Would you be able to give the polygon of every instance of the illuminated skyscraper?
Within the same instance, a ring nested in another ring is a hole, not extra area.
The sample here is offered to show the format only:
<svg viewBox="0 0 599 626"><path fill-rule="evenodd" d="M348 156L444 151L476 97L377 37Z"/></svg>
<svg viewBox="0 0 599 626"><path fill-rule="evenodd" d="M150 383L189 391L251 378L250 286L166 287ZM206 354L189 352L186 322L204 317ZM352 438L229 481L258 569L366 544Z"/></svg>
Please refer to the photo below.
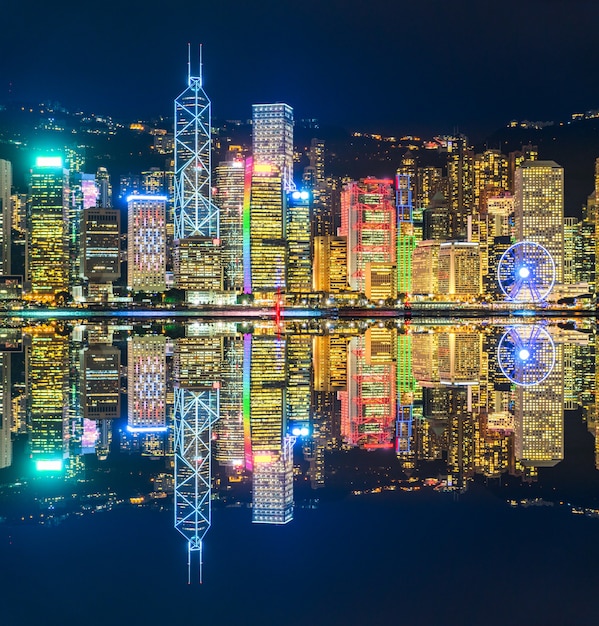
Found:
<svg viewBox="0 0 599 626"><path fill-rule="evenodd" d="M188 300L196 302L215 300L215 294L223 291L223 278L219 218L219 210L212 200L211 163L211 104L203 88L203 80L200 61L200 76L193 76L188 64L188 86L175 101L175 133L174 238L175 242L174 269L177 286L188 291Z"/></svg>
<svg viewBox="0 0 599 626"><path fill-rule="evenodd" d="M392 448L395 432L397 412L396 346L395 341L396 331L375 326L367 330L365 334L352 338L349 345L347 371L347 391L340 392L342 421L341 433L345 441L349 444L367 449Z"/></svg>
<svg viewBox="0 0 599 626"><path fill-rule="evenodd" d="M158 292L166 290L166 196L148 196L134 195L128 197L128 287L134 291Z"/></svg>
<svg viewBox="0 0 599 626"><path fill-rule="evenodd" d="M576 241L579 230L579 221L575 218L567 216L564 220L564 257L563 282L566 284L573 284L577 282L576 271Z"/></svg>
<svg viewBox="0 0 599 626"><path fill-rule="evenodd" d="M408 294L412 293L412 259L413 251L416 245L412 212L412 193L409 175L396 174L396 192L398 217L397 256L397 270L398 286L397 288L399 293Z"/></svg>
<svg viewBox="0 0 599 626"><path fill-rule="evenodd" d="M282 179L279 169L273 165L259 163L248 160L247 168L251 171L251 190L247 218L244 214L244 247L249 242L249 252L244 248L244 290L272 297L279 290L285 290L286 280L287 244L285 238L285 200L282 187Z"/></svg>
<svg viewBox="0 0 599 626"><path fill-rule="evenodd" d="M12 464L12 449L11 428L12 424L11 389L11 357L10 353L0 352L0 372L2 375L2 382L0 390L0 400L2 404L0 408L0 469L8 467Z"/></svg>
<svg viewBox="0 0 599 626"><path fill-rule="evenodd" d="M39 470L61 471L64 467L64 461L67 451L65 436L68 432L67 425L67 402L69 353L68 338L55 333L54 329L49 327L30 329L30 341L26 348L26 385L29 392L27 410L30 427L30 439L31 457Z"/></svg>
<svg viewBox="0 0 599 626"><path fill-rule="evenodd" d="M253 158L256 164L267 164L275 166L281 173L283 189L288 192L295 189L293 178L293 109L289 105L282 103L258 104L252 106L253 114L252 125Z"/></svg>
<svg viewBox="0 0 599 626"><path fill-rule="evenodd" d="M112 207L112 186L110 182L110 177L106 168L104 167L99 167L96 173L95 179L97 188L98 199L97 202L97 206L103 208L108 208Z"/></svg>
<svg viewBox="0 0 599 626"><path fill-rule="evenodd" d="M37 299L53 300L59 292L68 292L68 255L67 234L69 197L68 170L64 169L61 157L38 157L31 173L30 186L30 200L27 223L25 288Z"/></svg>
<svg viewBox="0 0 599 626"><path fill-rule="evenodd" d="M133 335L128 345L128 421L127 430L134 433L157 432L163 432L167 431L166 422L166 338L162 335L153 335L137 336Z"/></svg>
<svg viewBox="0 0 599 626"><path fill-rule="evenodd" d="M480 154L476 154L474 158L473 167L474 203L475 208L479 209L485 190L489 188L493 188L498 191L506 192L509 188L508 177L508 158L498 150L487 150Z"/></svg>
<svg viewBox="0 0 599 626"><path fill-rule="evenodd" d="M348 278L351 288L357 292L361 292L374 299L395 298L397 293L396 272L397 238L397 212L392 181L388 179L365 178L358 182L353 181L346 184L342 193L342 224L339 234L348 237Z"/></svg>
<svg viewBox="0 0 599 626"><path fill-rule="evenodd" d="M461 135L448 141L448 159L447 166L449 190L448 194L450 221L450 239L459 240L469 240L469 220L472 216L474 205L474 191L473 168L474 157L473 153L468 147L467 137Z"/></svg>
<svg viewBox="0 0 599 626"><path fill-rule="evenodd" d="M94 299L94 294L101 290L100 284L105 286L107 291L111 293L111 284L119 279L121 274L120 261L120 239L121 235L120 220L120 211L107 208L89 208L83 210L81 221L82 268L81 275L89 281L88 292L90 299Z"/></svg>
<svg viewBox="0 0 599 626"><path fill-rule="evenodd" d="M313 267L312 254L311 227L312 204L310 191L291 191L287 196L286 224L287 256L287 292L294 294L306 294L311 292Z"/></svg>
<svg viewBox="0 0 599 626"><path fill-rule="evenodd" d="M6 275L11 274L11 238L12 216L11 187L12 189L12 163L6 160L0 158L0 217L2 221L0 229L0 248L1 272Z"/></svg>
<svg viewBox="0 0 599 626"><path fill-rule="evenodd" d="M515 397L515 458L526 467L552 467L564 459L564 392L563 369L563 346L556 344L556 357L554 366L548 376L539 384L525 387L517 386Z"/></svg>
<svg viewBox="0 0 599 626"><path fill-rule="evenodd" d="M438 289L440 294L450 296L467 298L480 294L480 268L479 247L477 243L459 241L457 242L442 242L439 247L438 268Z"/></svg>
<svg viewBox="0 0 599 626"><path fill-rule="evenodd" d="M224 270L224 289L241 294L243 287L243 219L244 185L244 162L241 158L222 162L216 167L216 186L214 200L220 211L220 228L222 244L222 262Z"/></svg>
<svg viewBox="0 0 599 626"><path fill-rule="evenodd" d="M81 374L83 379L81 385L83 415L85 419L95 420L116 419L120 417L120 395L121 391L120 378L120 366L121 352L119 348L109 345L94 344L84 349L81 353Z"/></svg>
<svg viewBox="0 0 599 626"><path fill-rule="evenodd" d="M553 161L524 161L515 173L515 221L516 239L520 241L529 240L540 244L548 250L555 262L556 282L563 283L564 252L564 169Z"/></svg>
<svg viewBox="0 0 599 626"><path fill-rule="evenodd" d="M223 338L206 328L198 328L196 332L191 326L187 326L188 336L177 341L175 351L175 403L174 414L175 436L175 527L188 541L188 564L193 552L199 553L201 569L203 540L211 524L211 482L212 428L220 416L220 382L223 354Z"/></svg>

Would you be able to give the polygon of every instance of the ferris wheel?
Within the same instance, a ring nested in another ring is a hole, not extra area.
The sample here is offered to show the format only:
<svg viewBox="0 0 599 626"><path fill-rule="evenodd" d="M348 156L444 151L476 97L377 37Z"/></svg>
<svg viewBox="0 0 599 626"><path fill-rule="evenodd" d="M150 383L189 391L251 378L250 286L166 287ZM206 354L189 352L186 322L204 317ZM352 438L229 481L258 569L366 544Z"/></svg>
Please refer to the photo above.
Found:
<svg viewBox="0 0 599 626"><path fill-rule="evenodd" d="M546 248L535 242L523 241L514 244L504 252L499 261L497 275L500 288L508 300L526 302L541 302L545 300L551 291L555 282L556 274L555 262Z"/></svg>
<svg viewBox="0 0 599 626"><path fill-rule="evenodd" d="M555 345L550 335L542 325L519 325L509 327L500 339L497 350L497 360L501 370L508 380L519 386L532 386L537 385L545 380L553 370L555 364L556 352Z"/></svg>

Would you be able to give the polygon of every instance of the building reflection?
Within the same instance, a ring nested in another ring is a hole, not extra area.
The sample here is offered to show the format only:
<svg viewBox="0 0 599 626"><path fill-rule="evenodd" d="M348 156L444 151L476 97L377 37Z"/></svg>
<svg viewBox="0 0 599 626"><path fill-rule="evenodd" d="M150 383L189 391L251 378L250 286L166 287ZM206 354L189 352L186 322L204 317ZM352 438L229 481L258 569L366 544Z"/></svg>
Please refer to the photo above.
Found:
<svg viewBox="0 0 599 626"><path fill-rule="evenodd" d="M26 490L43 478L47 484L69 484L78 495L68 506L81 512L90 493L103 493L103 508L120 505L174 507L174 526L186 538L191 562L208 539L213 506L247 506L249 523L281 525L293 522L296 507L313 507L328 488L354 493L423 489L460 495L478 481L528 485L549 480L567 451L563 418L582 421L596 440L591 451L595 466L599 458L594 324L582 322L576 324L526 323L508 327L474 322L445 324L315 320L275 325L263 320L250 323L128 324L38 324L5 330L0 346L3 381L0 433L0 481L19 481L19 490ZM113 491L99 489L106 471L117 477ZM56 517L45 512L44 522Z"/></svg>

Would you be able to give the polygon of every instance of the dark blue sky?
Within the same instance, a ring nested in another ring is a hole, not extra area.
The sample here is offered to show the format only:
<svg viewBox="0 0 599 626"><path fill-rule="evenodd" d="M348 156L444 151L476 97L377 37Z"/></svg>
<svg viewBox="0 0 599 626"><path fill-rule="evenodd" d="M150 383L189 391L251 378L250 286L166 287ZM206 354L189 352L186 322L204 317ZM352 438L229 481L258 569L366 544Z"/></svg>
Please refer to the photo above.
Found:
<svg viewBox="0 0 599 626"><path fill-rule="evenodd" d="M251 103L283 100L295 107L297 117L319 117L322 121L367 130L450 131L457 127L466 132L491 131L512 118L559 119L575 111L599 107L599 83L596 79L599 55L596 39L599 5L595 0L504 0L500 2L431 0L232 0L226 1L185 0L169 3L159 0L106 0L98 3L64 0L58 2L3 0L0 45L0 100L56 99L73 109L80 108L131 118L171 112L171 101L186 84L186 42L205 42L205 87L213 102L213 114L218 117L250 117Z"/></svg>

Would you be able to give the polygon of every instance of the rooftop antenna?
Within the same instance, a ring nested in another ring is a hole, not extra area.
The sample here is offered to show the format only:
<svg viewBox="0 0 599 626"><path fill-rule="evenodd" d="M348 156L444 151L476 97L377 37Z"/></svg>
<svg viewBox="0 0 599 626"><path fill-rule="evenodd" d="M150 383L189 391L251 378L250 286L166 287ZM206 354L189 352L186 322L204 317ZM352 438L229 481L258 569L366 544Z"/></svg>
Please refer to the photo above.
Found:
<svg viewBox="0 0 599 626"><path fill-rule="evenodd" d="M199 70L200 68L199 75L200 85L203 86L203 65L202 52L203 44L199 44Z"/></svg>
<svg viewBox="0 0 599 626"><path fill-rule="evenodd" d="M191 83L191 45L188 41L188 85L192 84Z"/></svg>

